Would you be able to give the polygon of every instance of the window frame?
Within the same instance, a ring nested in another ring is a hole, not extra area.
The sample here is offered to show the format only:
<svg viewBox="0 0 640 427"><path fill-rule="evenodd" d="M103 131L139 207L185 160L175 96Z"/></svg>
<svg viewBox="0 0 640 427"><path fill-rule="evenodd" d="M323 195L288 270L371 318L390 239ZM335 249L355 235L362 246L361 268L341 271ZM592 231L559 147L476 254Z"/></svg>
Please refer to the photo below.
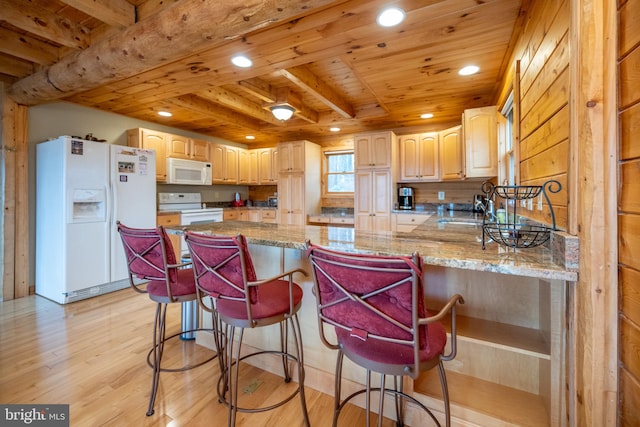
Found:
<svg viewBox="0 0 640 427"><path fill-rule="evenodd" d="M355 195L355 151L353 147L327 147L322 150L322 197L339 198L353 198ZM346 154L350 154L353 158L353 170L351 171L336 173L334 174L349 174L353 175L354 191L348 192L331 192L328 190L329 178L329 157L335 155L343 155Z"/></svg>

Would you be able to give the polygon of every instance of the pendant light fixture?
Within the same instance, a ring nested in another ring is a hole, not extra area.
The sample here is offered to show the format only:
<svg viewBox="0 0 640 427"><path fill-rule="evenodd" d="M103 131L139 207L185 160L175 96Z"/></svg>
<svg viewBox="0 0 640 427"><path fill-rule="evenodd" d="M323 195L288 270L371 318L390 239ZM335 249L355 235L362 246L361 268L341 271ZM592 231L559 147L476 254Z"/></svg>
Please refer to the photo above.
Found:
<svg viewBox="0 0 640 427"><path fill-rule="evenodd" d="M277 105L270 107L270 109L275 118L279 120L284 121L288 120L292 117L295 110L291 107L287 105Z"/></svg>

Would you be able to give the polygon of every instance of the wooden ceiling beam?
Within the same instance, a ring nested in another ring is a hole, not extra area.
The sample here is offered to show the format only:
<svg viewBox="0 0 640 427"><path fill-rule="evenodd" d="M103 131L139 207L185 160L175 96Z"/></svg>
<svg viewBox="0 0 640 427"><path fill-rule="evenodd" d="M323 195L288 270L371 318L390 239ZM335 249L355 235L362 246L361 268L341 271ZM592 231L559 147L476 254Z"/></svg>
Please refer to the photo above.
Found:
<svg viewBox="0 0 640 427"><path fill-rule="evenodd" d="M0 0L0 10L2 10L2 19L14 26L28 32L32 33L61 45L77 49L84 49L88 47L90 43L90 30L87 28L39 7L35 6L30 2L24 1L20 1Z"/></svg>
<svg viewBox="0 0 640 427"><path fill-rule="evenodd" d="M134 5L125 0L61 0L62 2L91 16L109 25L122 28L132 25L136 22L136 10Z"/></svg>
<svg viewBox="0 0 640 427"><path fill-rule="evenodd" d="M228 91L221 87L213 87L194 93L198 96L224 106L238 112L249 116L254 117L271 124L280 126L283 124L278 120L269 112L264 110L261 104L254 103L247 99Z"/></svg>
<svg viewBox="0 0 640 427"><path fill-rule="evenodd" d="M234 112L224 107L218 105L212 102L195 95L185 95L163 101L183 108L192 110L209 115L215 119L220 121L233 123L238 126L245 127L254 130L260 130L263 126L259 121L250 119L246 116Z"/></svg>
<svg viewBox="0 0 640 427"><path fill-rule="evenodd" d="M13 31L11 31L0 27L0 52L25 60L37 63L43 65L48 65L53 63L58 60L58 48L50 44L26 35L21 35Z"/></svg>
<svg viewBox="0 0 640 427"><path fill-rule="evenodd" d="M340 114L345 118L355 118L355 111L353 106L321 79L304 66L295 67L281 70L281 74L299 87L309 92L322 102Z"/></svg>
<svg viewBox="0 0 640 427"><path fill-rule="evenodd" d="M219 2L195 0L182 0L145 20L126 28L112 38L100 41L88 48L65 57L51 66L17 82L8 88L7 94L22 105L32 105L69 96L94 87L135 75L206 49L210 49L241 37L249 32L264 28L279 21L290 19L319 7L329 5L337 0L309 0L302 2L295 0L281 0L276 4L270 0L245 0L242 5L231 2ZM13 16L18 12L8 0L0 0L0 4L14 11Z"/></svg>
<svg viewBox="0 0 640 427"><path fill-rule="evenodd" d="M263 102L271 102L271 103L276 101L276 96L269 83L259 78L249 78L238 82L238 87L247 93L259 99Z"/></svg>
<svg viewBox="0 0 640 427"><path fill-rule="evenodd" d="M6 55L0 53L0 73L5 74L12 76L27 76L33 72L33 65L29 62L21 60L17 60Z"/></svg>

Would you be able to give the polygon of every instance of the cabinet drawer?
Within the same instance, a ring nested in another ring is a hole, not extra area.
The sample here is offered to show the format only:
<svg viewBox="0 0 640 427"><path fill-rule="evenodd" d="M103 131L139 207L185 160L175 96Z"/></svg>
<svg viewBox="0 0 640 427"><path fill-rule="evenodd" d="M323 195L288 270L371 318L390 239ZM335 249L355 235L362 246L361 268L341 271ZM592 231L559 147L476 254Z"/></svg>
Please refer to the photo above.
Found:
<svg viewBox="0 0 640 427"><path fill-rule="evenodd" d="M178 214L171 214L167 215L158 215L157 218L157 223L158 225L167 226L175 226L180 225L180 215Z"/></svg>
<svg viewBox="0 0 640 427"><path fill-rule="evenodd" d="M224 209L223 212L223 221L229 221L238 220L240 216L240 212L236 210L230 210Z"/></svg>
<svg viewBox="0 0 640 427"><path fill-rule="evenodd" d="M311 223L321 223L326 224L331 223L331 218L326 216L316 215L310 215L308 218L308 222Z"/></svg>
<svg viewBox="0 0 640 427"><path fill-rule="evenodd" d="M353 225L354 223L354 218L348 217L350 218L344 217L332 217L331 219L331 223L334 224L349 224Z"/></svg>
<svg viewBox="0 0 640 427"><path fill-rule="evenodd" d="M276 211L271 209L268 210L264 209L266 210L262 210L262 219L276 219Z"/></svg>
<svg viewBox="0 0 640 427"><path fill-rule="evenodd" d="M430 216L430 215L403 214L398 214L396 217L396 225L412 225L416 226L425 222Z"/></svg>

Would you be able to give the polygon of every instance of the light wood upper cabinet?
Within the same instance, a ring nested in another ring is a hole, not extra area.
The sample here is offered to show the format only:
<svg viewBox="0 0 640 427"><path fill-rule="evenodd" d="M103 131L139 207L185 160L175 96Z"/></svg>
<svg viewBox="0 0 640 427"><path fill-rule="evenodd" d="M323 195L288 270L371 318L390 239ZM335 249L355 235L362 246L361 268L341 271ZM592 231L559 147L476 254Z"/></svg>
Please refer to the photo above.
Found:
<svg viewBox="0 0 640 427"><path fill-rule="evenodd" d="M278 160L279 162L278 149L276 148L266 148L258 150L259 162L258 171L259 169L259 184L273 185L277 184L279 167Z"/></svg>
<svg viewBox="0 0 640 427"><path fill-rule="evenodd" d="M278 144L279 172L304 172L305 164L305 141L295 141Z"/></svg>
<svg viewBox="0 0 640 427"><path fill-rule="evenodd" d="M210 151L212 167L212 182L215 184L238 184L238 163L239 165L238 155L239 149L236 147L228 146L220 144L211 144Z"/></svg>
<svg viewBox="0 0 640 427"><path fill-rule="evenodd" d="M250 151L242 148L237 148L238 162L238 184L243 185L248 185L256 182L250 182L251 178L251 172L250 161L251 163L250 155Z"/></svg>
<svg viewBox="0 0 640 427"><path fill-rule="evenodd" d="M209 143L205 141L189 138L177 135L168 134L167 145L167 157L195 160L209 162Z"/></svg>
<svg viewBox="0 0 640 427"><path fill-rule="evenodd" d="M439 132L440 160L440 179L445 180L461 179L464 178L464 164L463 151L462 126L457 126Z"/></svg>
<svg viewBox="0 0 640 427"><path fill-rule="evenodd" d="M131 147L141 148L155 151L156 155L156 181L161 182L165 182L167 178L166 161L167 154L166 153L168 134L161 132L140 128L127 130L127 145Z"/></svg>
<svg viewBox="0 0 640 427"><path fill-rule="evenodd" d="M436 181L440 179L439 168L440 164L439 149L439 136L437 132L430 132L421 134L400 136L400 157L401 161L400 176L400 181Z"/></svg>
<svg viewBox="0 0 640 427"><path fill-rule="evenodd" d="M247 183L250 185L255 185L260 183L259 167L260 155L260 151L255 149L251 150L245 150L247 154L247 158L245 162L241 159L239 167L239 175L243 175L242 169L247 167Z"/></svg>
<svg viewBox="0 0 640 427"><path fill-rule="evenodd" d="M392 152L392 144L395 144L396 138L394 132L378 132L380 133L362 134L357 134L354 141L355 169L378 168L391 168L393 159Z"/></svg>
<svg viewBox="0 0 640 427"><path fill-rule="evenodd" d="M498 175L497 144L497 110L495 106L491 106L464 110L463 118L463 124L465 147L465 165L467 178L474 178L493 177Z"/></svg>

